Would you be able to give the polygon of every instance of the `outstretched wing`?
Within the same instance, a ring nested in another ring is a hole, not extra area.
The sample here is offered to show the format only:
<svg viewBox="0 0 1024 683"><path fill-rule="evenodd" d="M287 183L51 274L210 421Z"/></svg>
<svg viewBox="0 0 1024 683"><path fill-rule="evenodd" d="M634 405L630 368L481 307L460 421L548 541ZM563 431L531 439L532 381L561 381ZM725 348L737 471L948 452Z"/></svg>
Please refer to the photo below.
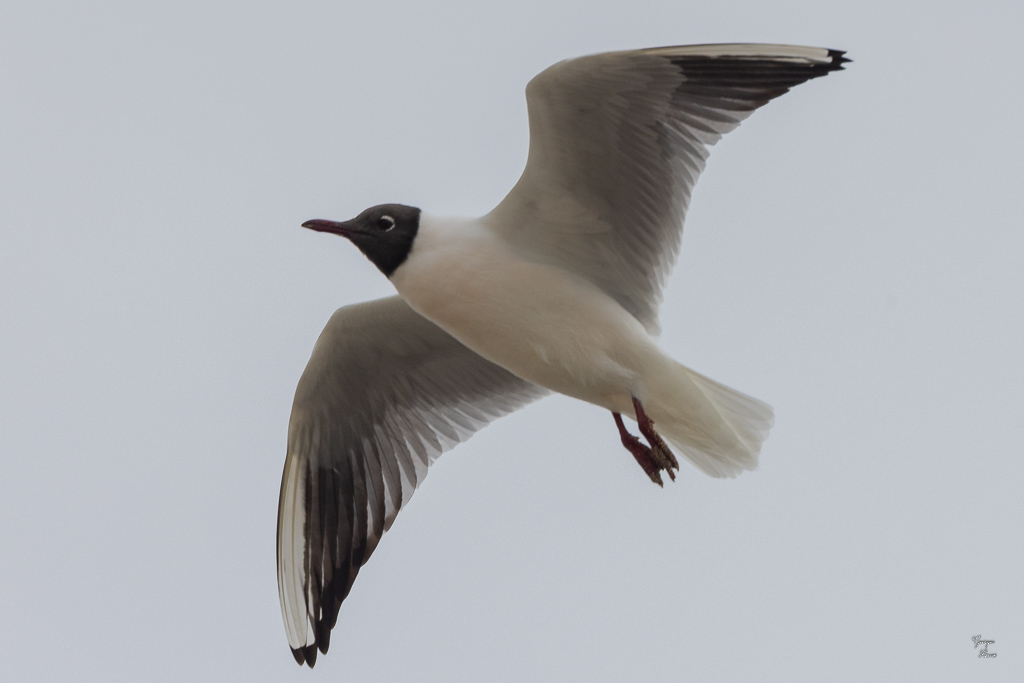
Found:
<svg viewBox="0 0 1024 683"><path fill-rule="evenodd" d="M526 88L530 127L528 164L516 186L489 215L490 223L508 240L536 257L573 271L593 282L625 307L652 333L657 331L662 288L677 258L684 218L694 184L705 164L711 146L756 109L801 83L842 68L843 52L828 49L775 45L739 44L670 47L593 55L557 63L534 78Z"/></svg>
<svg viewBox="0 0 1024 683"><path fill-rule="evenodd" d="M437 457L495 419L521 407L547 393L472 352L396 296L339 309L324 328L297 387L289 426L288 445L280 498L277 547L279 591L289 643L298 662L314 665L318 651L326 653L338 612L358 572Z"/></svg>

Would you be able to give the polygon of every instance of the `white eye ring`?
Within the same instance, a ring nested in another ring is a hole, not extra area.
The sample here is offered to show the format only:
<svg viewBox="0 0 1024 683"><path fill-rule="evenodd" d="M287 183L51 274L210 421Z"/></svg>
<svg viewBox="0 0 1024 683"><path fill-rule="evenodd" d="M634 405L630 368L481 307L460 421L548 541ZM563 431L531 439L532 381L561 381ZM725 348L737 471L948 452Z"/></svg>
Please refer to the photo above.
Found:
<svg viewBox="0 0 1024 683"><path fill-rule="evenodd" d="M396 224L395 220L389 215L384 215L379 218L377 222L377 226L383 231L388 231L394 228Z"/></svg>

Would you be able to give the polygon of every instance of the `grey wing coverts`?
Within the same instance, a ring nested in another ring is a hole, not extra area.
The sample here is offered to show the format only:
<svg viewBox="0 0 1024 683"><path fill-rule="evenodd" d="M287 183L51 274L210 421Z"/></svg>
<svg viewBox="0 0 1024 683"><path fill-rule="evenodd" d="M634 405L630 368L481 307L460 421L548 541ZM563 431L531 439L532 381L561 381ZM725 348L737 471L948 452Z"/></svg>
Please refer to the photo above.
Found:
<svg viewBox="0 0 1024 683"><path fill-rule="evenodd" d="M785 45L725 44L672 47L599 54L563 61L538 74L526 87L531 138L527 165L517 185L491 213L492 224L500 227L505 238L536 258L551 262L590 280L635 316L651 334L658 333L658 311L664 285L678 255L684 219L694 185L714 144L758 108L797 85L844 67L843 51Z"/></svg>
<svg viewBox="0 0 1024 683"><path fill-rule="evenodd" d="M324 328L297 387L289 427L287 453L280 497L277 547L279 592L290 646L297 661L313 666L318 651L326 653L339 610L358 572L437 457L490 422L548 393L472 352L395 296L339 309Z"/></svg>

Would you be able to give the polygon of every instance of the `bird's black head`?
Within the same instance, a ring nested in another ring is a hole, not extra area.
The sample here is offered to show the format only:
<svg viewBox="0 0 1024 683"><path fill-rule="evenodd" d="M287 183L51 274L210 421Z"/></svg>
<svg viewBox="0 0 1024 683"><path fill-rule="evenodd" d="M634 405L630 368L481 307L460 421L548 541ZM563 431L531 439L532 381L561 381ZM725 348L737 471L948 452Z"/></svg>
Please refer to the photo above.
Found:
<svg viewBox="0 0 1024 683"><path fill-rule="evenodd" d="M383 204L366 209L354 219L344 222L336 222L318 219L305 222L301 226L315 230L342 235L351 241L389 278L408 256L419 227L420 209L398 204Z"/></svg>

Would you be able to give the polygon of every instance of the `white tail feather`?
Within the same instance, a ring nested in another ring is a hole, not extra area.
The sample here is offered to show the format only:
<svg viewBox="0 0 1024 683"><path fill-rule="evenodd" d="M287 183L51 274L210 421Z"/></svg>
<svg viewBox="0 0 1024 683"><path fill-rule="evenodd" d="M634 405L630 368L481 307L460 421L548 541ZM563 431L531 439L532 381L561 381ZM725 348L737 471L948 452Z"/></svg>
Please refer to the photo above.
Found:
<svg viewBox="0 0 1024 683"><path fill-rule="evenodd" d="M745 470L755 469L760 449L773 423L773 410L769 405L719 383L677 363L680 372L667 373L654 387L651 404L647 407L657 430L667 441L704 472L714 477L733 477Z"/></svg>

